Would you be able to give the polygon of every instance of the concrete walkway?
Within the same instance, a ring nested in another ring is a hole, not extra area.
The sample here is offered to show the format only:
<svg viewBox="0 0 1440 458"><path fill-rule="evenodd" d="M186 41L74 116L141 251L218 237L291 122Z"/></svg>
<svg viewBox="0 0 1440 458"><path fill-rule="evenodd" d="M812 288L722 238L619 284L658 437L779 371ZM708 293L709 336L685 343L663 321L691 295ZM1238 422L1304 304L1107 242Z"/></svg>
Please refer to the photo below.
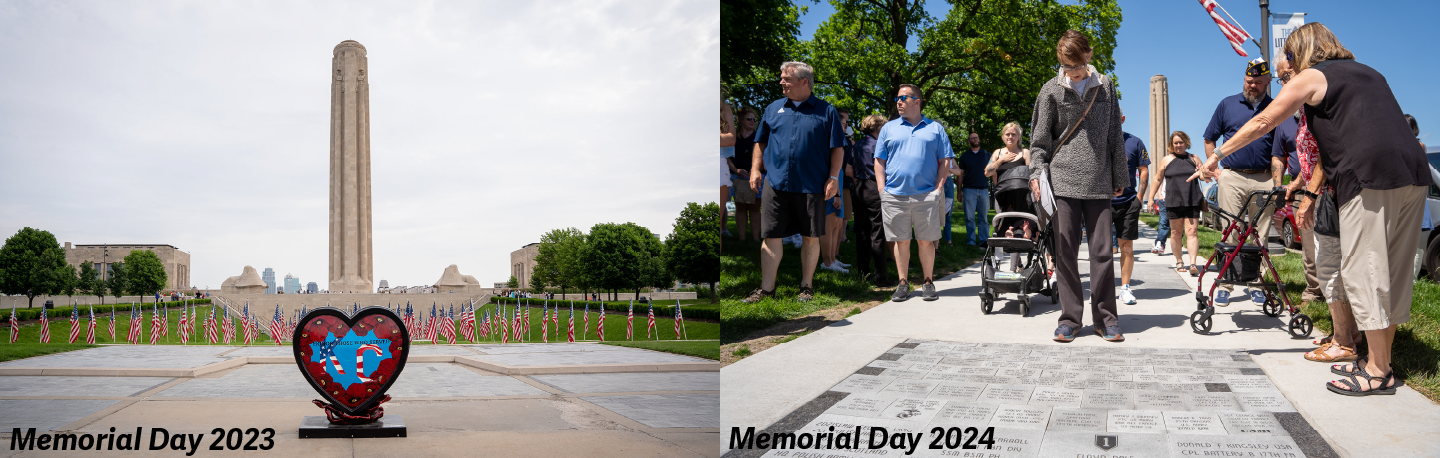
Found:
<svg viewBox="0 0 1440 458"><path fill-rule="evenodd" d="M731 427L798 431L855 389L838 386L857 374L874 374L876 360L896 356L905 346L982 343L1030 344L1031 356L1127 349L1187 354L1165 349L1242 350L1328 445L1315 450L1347 457L1390 456L1440 456L1440 407L1407 387L1394 396L1347 397L1330 393L1323 385L1334 378L1327 364L1305 361L1301 354L1314 348L1310 341L1321 336L1318 330L1308 339L1292 339L1283 328L1288 314L1273 319L1260 313L1259 304L1238 301L1217 310L1211 335L1199 335L1191 331L1187 317L1196 310L1193 278L1173 272L1174 258L1149 253L1155 230L1141 224L1142 238L1135 243L1138 256L1132 282L1138 304L1118 306L1126 342L1111 344L1094 335L1089 325L1079 331L1073 344L1057 344L1051 340L1060 309L1044 296L1034 295L1031 317L1019 317L1019 303L1012 294L997 302L993 314L983 315L978 297L981 285L979 264L936 281L941 300L926 303L917 297L902 303L889 302L788 343L762 352L721 369L721 452L728 452ZM1064 450L1069 456L1102 456L1099 448L1084 450ZM1037 446L1034 451L1004 456L1041 456ZM1088 263L1081 262L1081 273L1088 273ZM907 371L899 367L897 375L903 378Z"/></svg>

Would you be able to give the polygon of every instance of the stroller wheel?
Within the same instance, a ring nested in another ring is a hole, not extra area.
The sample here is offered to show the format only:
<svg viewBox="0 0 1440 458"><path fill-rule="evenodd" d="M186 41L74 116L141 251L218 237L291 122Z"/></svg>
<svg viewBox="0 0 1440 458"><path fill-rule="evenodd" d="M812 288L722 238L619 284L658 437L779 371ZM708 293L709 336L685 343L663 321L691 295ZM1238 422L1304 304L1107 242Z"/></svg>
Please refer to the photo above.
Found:
<svg viewBox="0 0 1440 458"><path fill-rule="evenodd" d="M1050 289L1049 296L1051 300L1052 305L1058 303L1058 283L1052 280L1050 283Z"/></svg>
<svg viewBox="0 0 1440 458"><path fill-rule="evenodd" d="M1198 334L1208 334L1213 324L1211 316L1203 311L1197 311L1192 314L1190 318L1190 324L1194 332Z"/></svg>
<svg viewBox="0 0 1440 458"><path fill-rule="evenodd" d="M1278 297L1271 293L1266 293L1266 301L1262 306L1262 312L1269 317L1279 317L1283 311L1283 304Z"/></svg>
<svg viewBox="0 0 1440 458"><path fill-rule="evenodd" d="M981 305L982 313L987 315L991 313L993 308L994 300L988 297L982 297L982 303Z"/></svg>
<svg viewBox="0 0 1440 458"><path fill-rule="evenodd" d="M1288 331L1293 338L1299 339L1308 338L1313 330L1313 322L1310 317L1302 313L1292 317L1288 324Z"/></svg>
<svg viewBox="0 0 1440 458"><path fill-rule="evenodd" d="M1031 309L1031 301L1030 296L1026 295L1022 295L1020 298L1021 304L1021 317L1028 317Z"/></svg>

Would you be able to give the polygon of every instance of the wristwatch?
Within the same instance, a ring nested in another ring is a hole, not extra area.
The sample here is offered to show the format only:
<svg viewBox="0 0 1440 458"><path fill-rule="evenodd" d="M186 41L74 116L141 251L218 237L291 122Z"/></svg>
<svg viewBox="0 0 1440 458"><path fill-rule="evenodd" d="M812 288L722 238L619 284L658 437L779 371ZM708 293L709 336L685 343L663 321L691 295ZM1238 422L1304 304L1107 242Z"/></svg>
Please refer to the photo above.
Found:
<svg viewBox="0 0 1440 458"><path fill-rule="evenodd" d="M1318 199L1319 195L1302 188L1296 191L1295 190L1295 194L1301 195L1303 197L1309 197L1314 199Z"/></svg>

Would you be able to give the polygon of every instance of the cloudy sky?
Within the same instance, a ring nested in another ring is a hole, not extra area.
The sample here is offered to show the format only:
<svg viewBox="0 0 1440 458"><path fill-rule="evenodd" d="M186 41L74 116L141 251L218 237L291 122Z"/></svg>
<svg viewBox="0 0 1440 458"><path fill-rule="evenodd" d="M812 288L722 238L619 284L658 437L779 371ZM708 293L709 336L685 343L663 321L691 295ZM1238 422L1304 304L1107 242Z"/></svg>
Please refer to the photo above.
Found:
<svg viewBox="0 0 1440 458"><path fill-rule="evenodd" d="M442 2L0 1L0 234L6 237L27 226L51 231L62 244L171 244L191 254L193 285L214 288L249 265L325 285L327 261L330 71L333 46L344 40L357 40L369 50L375 277L397 285L433 284L450 263L487 284L508 279L509 253L551 229L630 220L664 237L686 202L716 200L714 136L718 87L718 6L706 1Z"/></svg>

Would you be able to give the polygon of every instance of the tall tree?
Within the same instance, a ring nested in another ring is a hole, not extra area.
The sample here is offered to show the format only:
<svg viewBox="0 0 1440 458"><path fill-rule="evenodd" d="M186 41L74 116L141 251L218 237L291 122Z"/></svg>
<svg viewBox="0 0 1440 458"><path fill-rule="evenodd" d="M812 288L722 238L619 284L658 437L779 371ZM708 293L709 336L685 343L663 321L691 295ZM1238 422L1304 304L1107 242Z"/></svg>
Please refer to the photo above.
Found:
<svg viewBox="0 0 1440 458"><path fill-rule="evenodd" d="M560 288L562 296L568 288L582 286L581 278L583 271L578 265L579 254L585 243L585 234L575 228L554 229L542 235L531 279L531 287L549 287Z"/></svg>
<svg viewBox="0 0 1440 458"><path fill-rule="evenodd" d="M511 275L506 283L507 288L510 288L514 289L519 287L519 283L517 277Z"/></svg>
<svg viewBox="0 0 1440 458"><path fill-rule="evenodd" d="M945 18L931 17L924 9L925 0L832 0L836 13L819 26L812 40L799 43L797 54L816 69L816 95L858 114L882 112L892 119L898 116L893 100L901 84L916 84L926 95L924 112L944 125L953 141L961 141L971 130L980 133L982 144L999 145L999 127L1012 120L1021 124L1028 135L1034 99L1043 83L1058 74L1055 43L1067 28L1086 33L1094 50L1092 65L1114 78L1112 53L1122 14L1115 0L1083 0L1071 6L1050 0L949 0L952 6ZM916 51L906 50L913 40Z"/></svg>
<svg viewBox="0 0 1440 458"><path fill-rule="evenodd" d="M610 292L613 300L619 290L635 290L637 294L640 287L647 286L651 277L652 259L661 256L661 245L658 238L645 227L628 222L623 224L601 223L592 227L587 237L587 244L580 262L589 277L589 285L604 292Z"/></svg>
<svg viewBox="0 0 1440 458"><path fill-rule="evenodd" d="M155 294L161 290L167 284L167 275L164 269L163 263L158 256L152 250L134 250L125 256L124 261L128 274L127 289L132 294L147 296Z"/></svg>
<svg viewBox="0 0 1440 458"><path fill-rule="evenodd" d="M47 231L25 227L6 240L0 251L0 293L25 295L28 299L27 307L33 307L33 298L39 295L51 295L61 293L65 285L63 277L66 264L63 251L53 235Z"/></svg>
<svg viewBox="0 0 1440 458"><path fill-rule="evenodd" d="M784 62L798 40L799 30L799 17L807 7L795 5L791 0L722 0L720 6L720 61L721 81L730 87L732 96L743 106L762 106L781 97L778 85L780 63Z"/></svg>
<svg viewBox="0 0 1440 458"><path fill-rule="evenodd" d="M686 283L699 284L709 284L711 303L716 303L715 285L718 281L720 272L719 253L719 235L713 228L719 213L718 204L711 202L702 205L691 201L676 219L672 230L665 243L665 259L667 270L679 280Z"/></svg>
<svg viewBox="0 0 1440 458"><path fill-rule="evenodd" d="M109 263L109 271L108 275L104 281L104 289L111 295L117 298L117 305L121 297L128 294L129 289L128 270L126 266L123 262Z"/></svg>
<svg viewBox="0 0 1440 458"><path fill-rule="evenodd" d="M105 294L105 290L104 281L100 278L99 273L91 261L82 261L77 280L77 288L82 294L98 296L102 305Z"/></svg>
<svg viewBox="0 0 1440 458"><path fill-rule="evenodd" d="M59 277L60 279L60 287L58 293L63 294L71 298L73 303L73 296L77 291L79 287L79 280L76 268L72 265L66 264L60 271Z"/></svg>

